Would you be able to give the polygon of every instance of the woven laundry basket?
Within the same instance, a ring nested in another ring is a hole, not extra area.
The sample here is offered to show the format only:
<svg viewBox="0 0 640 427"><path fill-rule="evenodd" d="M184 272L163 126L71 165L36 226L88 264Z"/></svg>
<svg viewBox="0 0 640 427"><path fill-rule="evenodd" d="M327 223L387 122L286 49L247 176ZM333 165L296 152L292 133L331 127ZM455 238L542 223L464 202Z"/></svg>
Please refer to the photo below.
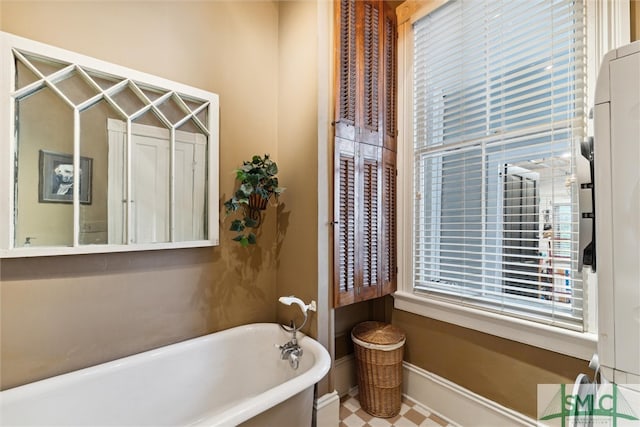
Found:
<svg viewBox="0 0 640 427"><path fill-rule="evenodd" d="M359 392L359 398L362 409L368 413L377 417L389 418L398 414L401 406L402 366L405 338L404 332L395 326L380 322L368 321L356 325L353 329L351 335L354 344Z"/></svg>

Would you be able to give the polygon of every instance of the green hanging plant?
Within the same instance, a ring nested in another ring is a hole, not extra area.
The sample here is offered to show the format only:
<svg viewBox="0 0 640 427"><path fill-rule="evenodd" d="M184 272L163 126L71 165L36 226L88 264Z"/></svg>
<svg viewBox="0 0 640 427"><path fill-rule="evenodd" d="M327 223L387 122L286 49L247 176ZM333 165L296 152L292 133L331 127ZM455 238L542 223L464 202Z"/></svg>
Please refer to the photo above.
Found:
<svg viewBox="0 0 640 427"><path fill-rule="evenodd" d="M277 174L279 169L277 165L266 153L263 157L254 155L250 161L244 161L242 166L236 170L236 180L241 183L232 198L224 202L226 214L229 215L234 212L241 211L242 218L233 220L229 230L239 233L232 239L238 242L244 247L256 243L256 236L254 232L248 229L254 229L260 226L262 218L262 211L265 210L270 200L277 201L278 197L285 189L279 186Z"/></svg>

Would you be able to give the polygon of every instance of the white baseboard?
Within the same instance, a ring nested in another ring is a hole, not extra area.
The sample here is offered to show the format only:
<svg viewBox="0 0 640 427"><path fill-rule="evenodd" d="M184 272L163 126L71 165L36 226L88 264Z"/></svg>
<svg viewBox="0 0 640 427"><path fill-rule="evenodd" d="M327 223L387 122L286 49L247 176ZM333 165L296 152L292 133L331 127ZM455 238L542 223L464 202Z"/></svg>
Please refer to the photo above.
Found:
<svg viewBox="0 0 640 427"><path fill-rule="evenodd" d="M408 363L403 362L403 391L408 397L429 408L439 415L451 422L463 426L472 426L476 427L485 426L489 427L508 426L536 426L537 422L529 417L473 392L461 386L435 374Z"/></svg>
<svg viewBox="0 0 640 427"><path fill-rule="evenodd" d="M314 408L316 412L316 427L336 427L339 423L339 417L340 399L337 391L334 390L333 392L325 394L314 401Z"/></svg>
<svg viewBox="0 0 640 427"><path fill-rule="evenodd" d="M404 361L403 366L403 394L410 399L420 404L444 419L454 424L465 426L485 426L489 427L510 426L536 426L537 422L529 417L473 392L451 381ZM335 362L334 369L335 388L339 396L345 396L357 383L355 369L355 359L352 354L339 359Z"/></svg>

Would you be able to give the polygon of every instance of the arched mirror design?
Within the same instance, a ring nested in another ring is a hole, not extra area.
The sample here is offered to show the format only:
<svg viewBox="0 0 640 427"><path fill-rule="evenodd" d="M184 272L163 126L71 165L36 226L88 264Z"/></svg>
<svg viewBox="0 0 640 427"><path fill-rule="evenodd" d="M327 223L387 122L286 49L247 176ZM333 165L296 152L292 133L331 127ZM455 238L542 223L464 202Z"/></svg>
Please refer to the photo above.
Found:
<svg viewBox="0 0 640 427"><path fill-rule="evenodd" d="M2 40L2 105L0 111L3 123L1 183L3 187L2 232L0 250L3 257L50 255L218 245L218 95L1 32Z"/></svg>

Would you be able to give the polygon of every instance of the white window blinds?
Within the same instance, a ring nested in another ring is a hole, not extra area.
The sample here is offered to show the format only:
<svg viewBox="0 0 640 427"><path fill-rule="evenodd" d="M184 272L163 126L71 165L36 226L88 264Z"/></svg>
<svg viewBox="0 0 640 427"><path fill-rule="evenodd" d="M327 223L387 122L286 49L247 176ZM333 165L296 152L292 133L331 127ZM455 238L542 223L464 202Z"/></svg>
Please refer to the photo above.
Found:
<svg viewBox="0 0 640 427"><path fill-rule="evenodd" d="M584 6L580 1L558 0L453 0L414 23L414 117L414 290L485 309L577 330L583 330L583 287L577 272L578 192L575 182L575 152L585 133L585 87Z"/></svg>

